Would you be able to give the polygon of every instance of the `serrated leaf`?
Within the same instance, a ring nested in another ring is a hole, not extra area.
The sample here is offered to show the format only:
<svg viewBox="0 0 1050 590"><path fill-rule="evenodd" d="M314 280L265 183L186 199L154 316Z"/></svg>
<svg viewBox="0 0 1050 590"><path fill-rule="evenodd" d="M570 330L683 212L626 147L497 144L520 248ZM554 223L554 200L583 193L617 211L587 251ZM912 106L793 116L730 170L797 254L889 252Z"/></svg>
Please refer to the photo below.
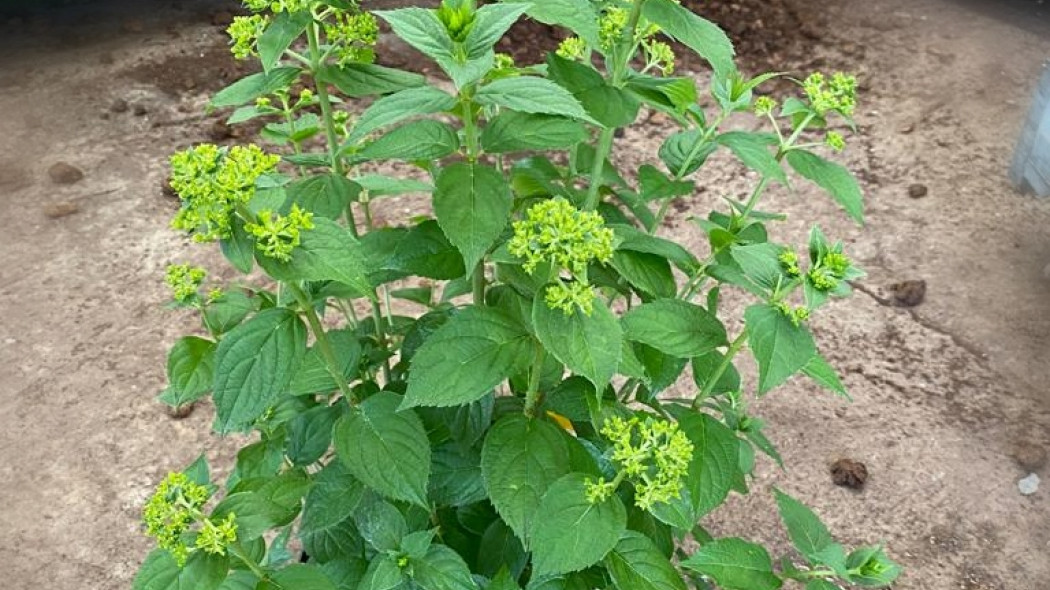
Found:
<svg viewBox="0 0 1050 590"><path fill-rule="evenodd" d="M724 538L703 545L698 552L680 564L684 567L711 577L725 590L778 590L783 582L773 573L771 560L767 551L761 546L736 538Z"/></svg>
<svg viewBox="0 0 1050 590"><path fill-rule="evenodd" d="M317 216L338 220L345 211L348 204L356 199L361 191L361 187L341 175L333 174L321 174L291 183L286 187L287 199L286 206L290 208L292 202Z"/></svg>
<svg viewBox="0 0 1050 590"><path fill-rule="evenodd" d="M322 67L318 74L318 81L329 83L337 87L346 98L357 98L367 96L388 94L409 88L423 86L426 81L424 77L418 74L372 64L352 63L340 66L330 65Z"/></svg>
<svg viewBox="0 0 1050 590"><path fill-rule="evenodd" d="M716 350L692 358L692 370L694 383L700 391L704 389L709 378L723 361L726 355ZM741 381L739 373L734 365L730 363L710 392L715 395L732 391L739 391Z"/></svg>
<svg viewBox="0 0 1050 590"><path fill-rule="evenodd" d="M766 304L756 304L745 310L745 324L748 331L748 344L759 366L759 394L764 394L785 381L804 367L817 353L812 335L804 325L796 325L778 309Z"/></svg>
<svg viewBox="0 0 1050 590"><path fill-rule="evenodd" d="M317 565L297 563L288 566L271 574L267 581L260 584L256 590L337 590L334 585Z"/></svg>
<svg viewBox="0 0 1050 590"><path fill-rule="evenodd" d="M641 191L639 196L646 201L660 200L688 195L692 193L695 187L694 183L687 181L676 181L668 177L652 165L646 164L639 167L638 178Z"/></svg>
<svg viewBox="0 0 1050 590"><path fill-rule="evenodd" d="M174 407L193 402L205 396L214 384L214 354L217 343L199 337L187 336L177 341L170 351L167 360L167 372L169 387L161 399L166 403Z"/></svg>
<svg viewBox="0 0 1050 590"><path fill-rule="evenodd" d="M803 373L822 386L852 402L852 399L835 370L821 355L817 354L811 359L806 364L802 369Z"/></svg>
<svg viewBox="0 0 1050 590"><path fill-rule="evenodd" d="M439 280L448 280L465 276L466 268L462 255L447 238L435 220L428 220L411 228L404 237L400 239L390 259L384 264L384 268Z"/></svg>
<svg viewBox="0 0 1050 590"><path fill-rule="evenodd" d="M410 558L409 563L411 567L412 579L422 590L477 590L477 586L467 565L456 551L445 545L435 544L430 547L422 558Z"/></svg>
<svg viewBox="0 0 1050 590"><path fill-rule="evenodd" d="M429 488L430 498L441 506L461 506L487 500L481 469L481 453L474 449L464 449L454 442L436 447L433 452L431 476Z"/></svg>
<svg viewBox="0 0 1050 590"><path fill-rule="evenodd" d="M332 429L336 421L343 413L343 406L332 406L320 405L297 415L289 424L289 430L287 448L287 456L293 465L304 467L312 464L320 459L328 450L331 444Z"/></svg>
<svg viewBox="0 0 1050 590"><path fill-rule="evenodd" d="M616 372L621 358L623 333L616 317L602 301L595 299L591 315L584 314L578 306L574 306L572 313L567 315L560 309L550 309L542 295L537 295L533 301L532 318L537 337L550 354L559 360L575 373L587 378L599 391L603 390Z"/></svg>
<svg viewBox="0 0 1050 590"><path fill-rule="evenodd" d="M360 504L365 491L363 485L354 478L342 462L334 461L323 468L316 477L314 484L306 495L305 504L299 529L299 534L305 536L332 530L352 515Z"/></svg>
<svg viewBox="0 0 1050 590"><path fill-rule="evenodd" d="M538 576L567 573L581 570L602 560L615 546L626 529L626 510L619 497L614 494L602 502L592 504L587 497L587 482L591 477L578 473L569 473L554 482L540 500L538 512L544 516L534 521L529 533L529 545L532 550L534 574Z"/></svg>
<svg viewBox="0 0 1050 590"><path fill-rule="evenodd" d="M183 568L178 565L168 550L157 548L149 554L137 573L132 583L132 590L213 590L219 587L227 575L229 568L229 556L214 555L200 551L192 553Z"/></svg>
<svg viewBox="0 0 1050 590"><path fill-rule="evenodd" d="M536 511L541 497L555 480L570 472L569 451L563 433L554 425L542 420L531 420L520 414L511 414L496 422L487 434L482 451L482 472L486 489L493 505L503 519L523 541L538 515Z"/></svg>
<svg viewBox="0 0 1050 590"><path fill-rule="evenodd" d="M733 431L709 415L692 411L682 410L676 416L680 427L694 446L693 458L690 464L686 483L693 506L693 515L697 518L702 517L722 504L732 487L738 468L739 443Z"/></svg>
<svg viewBox="0 0 1050 590"><path fill-rule="evenodd" d="M502 2L497 4L487 4L482 6L475 11L474 20L464 42L467 59L475 59L484 55L491 50L495 44L533 3Z"/></svg>
<svg viewBox="0 0 1050 590"><path fill-rule="evenodd" d="M591 66L563 58L551 52L547 57L548 75L550 79L566 89L578 100L585 111L597 122L606 127L621 127L629 125L636 119L640 106L639 101L631 94L620 88L610 85L601 74Z"/></svg>
<svg viewBox="0 0 1050 590"><path fill-rule="evenodd" d="M624 250L616 250L609 264L633 287L654 297L664 297L669 298L675 296L677 285L669 263L666 258L653 254Z"/></svg>
<svg viewBox="0 0 1050 590"><path fill-rule="evenodd" d="M350 287L360 294L371 294L372 286L368 278L364 255L359 242L345 229L332 220L321 216L313 219L314 229L302 231L300 245L293 250L290 261L282 262L261 256L257 259L270 276L278 280L337 281Z"/></svg>
<svg viewBox="0 0 1050 590"><path fill-rule="evenodd" d="M623 316L622 321L626 338L633 341L644 343L667 354L681 358L689 358L705 354L727 343L725 328L720 321L700 306L676 299L661 299L635 308Z"/></svg>
<svg viewBox="0 0 1050 590"><path fill-rule="evenodd" d="M260 63L265 73L269 72L279 61L292 42L301 35L312 21L312 15L306 11L301 12L282 12L276 15L259 38L257 44Z"/></svg>
<svg viewBox="0 0 1050 590"><path fill-rule="evenodd" d="M375 11L374 14L389 24L395 35L419 51L435 60L443 58L452 58L453 48L453 42L444 26L437 16L435 11L419 7L408 7L400 9L385 11Z"/></svg>
<svg viewBox="0 0 1050 590"><path fill-rule="evenodd" d="M780 515L785 524L792 542L799 552L813 564L820 562L819 555L825 548L835 543L829 531L812 510L797 500L776 488L773 489Z"/></svg>
<svg viewBox="0 0 1050 590"><path fill-rule="evenodd" d="M531 340L524 327L496 309L471 307L458 313L426 340L413 357L404 407L423 406L452 406L470 403L483 397L502 381L522 369L529 356Z"/></svg>
<svg viewBox="0 0 1050 590"><path fill-rule="evenodd" d="M257 98L271 94L275 91L289 87L299 76L302 70L295 67L272 68L269 72L261 72L247 76L221 90L214 95L209 103L211 107L219 108L233 106L240 106L252 102Z"/></svg>
<svg viewBox="0 0 1050 590"><path fill-rule="evenodd" d="M748 167L758 172L763 176L777 181L786 186L788 182L786 175L769 147L778 145L775 137L771 140L767 135L738 131L730 131L716 137L716 142L727 147Z"/></svg>
<svg viewBox="0 0 1050 590"><path fill-rule="evenodd" d="M430 473L431 456L430 445L421 421L411 410L397 411L402 401L401 396L390 392L380 392L361 403L356 411L340 419L334 429L334 440L337 455L357 479L386 497L426 506L426 488Z"/></svg>
<svg viewBox="0 0 1050 590"><path fill-rule="evenodd" d="M502 153L520 151L546 150L571 146L588 138L587 130L580 122L564 117L548 115L522 113L514 111L505 111L488 122L480 138L483 149L490 153Z"/></svg>
<svg viewBox="0 0 1050 590"><path fill-rule="evenodd" d="M659 26L662 32L684 44L710 63L717 77L722 78L735 71L733 46L728 37L718 26L670 0L649 0L643 5L642 14L645 19Z"/></svg>
<svg viewBox="0 0 1050 590"><path fill-rule="evenodd" d="M863 196L860 188L854 176L844 167L838 164L827 160L809 151L798 149L793 149L787 153L786 159L793 169L801 176L813 182L822 188L859 224L863 224Z"/></svg>
<svg viewBox="0 0 1050 590"><path fill-rule="evenodd" d="M498 106L524 113L556 115L593 122L577 99L566 89L546 79L530 76L501 78L487 84L478 89L475 99L479 104L487 106Z"/></svg>
<svg viewBox="0 0 1050 590"><path fill-rule="evenodd" d="M462 253L466 267L472 270L500 235L508 223L513 203L510 188L502 174L490 166L460 162L443 168L437 175L433 199L434 210L438 223L450 241Z"/></svg>
<svg viewBox="0 0 1050 590"><path fill-rule="evenodd" d="M592 46L599 46L598 18L593 5L589 0L545 0L538 2L533 2L525 13L533 19L545 24L559 26L571 31L585 40Z"/></svg>
<svg viewBox="0 0 1050 590"><path fill-rule="evenodd" d="M230 331L219 344L215 353L215 381L213 387L213 397L216 408L216 426L222 434L249 424L261 415L287 387L306 354L306 327L295 313L283 308L274 308L259 313L251 319Z"/></svg>
<svg viewBox="0 0 1050 590"><path fill-rule="evenodd" d="M430 86L422 86L415 88L409 88L376 100L372 105L361 114L348 138L348 142L354 142L374 131L412 117L443 112L455 108L456 99L440 89Z"/></svg>
<svg viewBox="0 0 1050 590"><path fill-rule="evenodd" d="M360 507L355 511L354 520L358 530L365 541L369 543L377 552L386 553L394 551L398 549L404 536L410 531L404 516L395 505L376 495L370 493L364 498Z"/></svg>
<svg viewBox="0 0 1050 590"><path fill-rule="evenodd" d="M335 391L338 387L316 342L308 351L302 363L288 386L288 393L295 396L328 393ZM342 366L342 375L352 382L357 372L362 350L356 334L347 328L325 332L337 362Z"/></svg>
<svg viewBox="0 0 1050 590"><path fill-rule="evenodd" d="M456 131L443 122L427 119L402 124L364 147L355 155L363 161L396 159L410 161L439 159L453 153L459 149L459 140Z"/></svg>
<svg viewBox="0 0 1050 590"><path fill-rule="evenodd" d="M478 551L477 568L478 573L490 577L494 576L498 578L502 573L513 579L517 579L524 570L528 562L528 556L523 545L509 526L500 519L496 519L489 526L482 535Z"/></svg>
<svg viewBox="0 0 1050 590"><path fill-rule="evenodd" d="M621 537L614 548L604 559L605 566L618 588L637 590L686 590L686 586L682 578L671 563L648 537L638 532L627 530Z"/></svg>

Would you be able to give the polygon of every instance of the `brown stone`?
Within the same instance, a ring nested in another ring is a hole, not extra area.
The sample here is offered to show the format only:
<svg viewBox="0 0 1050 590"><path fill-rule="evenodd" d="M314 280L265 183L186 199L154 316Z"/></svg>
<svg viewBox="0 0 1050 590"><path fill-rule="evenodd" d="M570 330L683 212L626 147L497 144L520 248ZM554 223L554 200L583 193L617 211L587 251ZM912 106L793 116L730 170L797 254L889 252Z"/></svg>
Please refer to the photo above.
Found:
<svg viewBox="0 0 1050 590"><path fill-rule="evenodd" d="M907 280L892 284L889 288L892 303L898 307L914 307L920 305L924 300L927 288L926 280Z"/></svg>
<svg viewBox="0 0 1050 590"><path fill-rule="evenodd" d="M48 204L43 207L43 214L50 219L56 219L65 217L77 213L79 210L78 204L72 202L65 201Z"/></svg>
<svg viewBox="0 0 1050 590"><path fill-rule="evenodd" d="M846 458L836 460L831 466L830 471L833 482L837 485L854 489L862 489L868 477L868 472L865 465L861 462Z"/></svg>
<svg viewBox="0 0 1050 590"><path fill-rule="evenodd" d="M72 184L81 180L84 176L83 172L79 169L65 162L59 162L49 167L48 174L52 181L57 184Z"/></svg>
<svg viewBox="0 0 1050 590"><path fill-rule="evenodd" d="M909 186L908 193L909 197L916 199L925 197L928 193L928 188L922 184L916 183Z"/></svg>
<svg viewBox="0 0 1050 590"><path fill-rule="evenodd" d="M110 111L116 113L123 113L128 111L129 107L128 102L122 98L118 98L111 103L110 107Z"/></svg>
<svg viewBox="0 0 1050 590"><path fill-rule="evenodd" d="M1048 454L1045 448L1030 441L1025 440L1016 442L1011 452L1011 456L1022 469L1028 472L1035 472L1040 470L1048 464Z"/></svg>

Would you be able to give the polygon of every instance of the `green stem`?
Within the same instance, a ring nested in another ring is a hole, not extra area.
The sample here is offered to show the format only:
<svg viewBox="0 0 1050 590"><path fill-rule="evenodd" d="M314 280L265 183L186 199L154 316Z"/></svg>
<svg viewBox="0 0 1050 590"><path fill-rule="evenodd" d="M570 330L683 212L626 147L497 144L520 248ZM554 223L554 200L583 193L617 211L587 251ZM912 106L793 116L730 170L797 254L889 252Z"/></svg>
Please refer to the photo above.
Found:
<svg viewBox="0 0 1050 590"><path fill-rule="evenodd" d="M372 300L372 317L374 325L374 332L378 345L385 350L386 343L383 325L384 321L382 311L377 301ZM389 360L384 360L382 367L384 382L389 383L391 379L390 376L390 367Z"/></svg>
<svg viewBox="0 0 1050 590"><path fill-rule="evenodd" d="M461 103L463 111L463 119L466 153L467 160L472 164L477 161L479 151L478 144L478 134L477 122L474 115L474 104L472 100L474 86L471 85L461 91Z"/></svg>
<svg viewBox="0 0 1050 590"><path fill-rule="evenodd" d="M685 177L693 161L699 154L701 149L708 143L709 143L721 124L729 115L724 110L696 141L690 149L674 177L675 182L681 181ZM650 234L655 233L662 223L665 217L673 199L664 199L657 213L654 224L649 230Z"/></svg>
<svg viewBox="0 0 1050 590"><path fill-rule="evenodd" d="M606 128L601 131L595 151L594 160L590 174L590 183L587 197L584 207L584 211L592 211L596 209L599 203L599 194L604 166L606 160L611 152L615 132L615 128Z"/></svg>
<svg viewBox="0 0 1050 590"><path fill-rule="evenodd" d="M296 299L301 307L316 341L328 371L335 381L348 404L352 406L358 401L351 390L347 381L340 368L329 340L307 295L299 286L289 282L284 284Z"/></svg>
<svg viewBox="0 0 1050 590"><path fill-rule="evenodd" d="M247 565L250 571L261 580L267 580L268 576L265 570L253 559L246 552L238 541L234 542L228 546L231 553L242 561L246 565Z"/></svg>
<svg viewBox="0 0 1050 590"><path fill-rule="evenodd" d="M545 352L542 344L537 341L534 344L534 356L530 372L528 389L526 395L524 412L527 417L534 418L536 410L542 400L542 396L539 391L540 381Z"/></svg>
<svg viewBox="0 0 1050 590"><path fill-rule="evenodd" d="M702 390L694 399L692 405L693 409L697 409L700 405L703 399L706 399L710 395L722 376L731 365L733 359L747 341L747 331L745 328L730 345L722 361L712 374L708 377Z"/></svg>
<svg viewBox="0 0 1050 590"><path fill-rule="evenodd" d="M483 258L476 266L472 274L472 293L473 301L476 306L485 306L485 291L486 287L485 270L485 262Z"/></svg>

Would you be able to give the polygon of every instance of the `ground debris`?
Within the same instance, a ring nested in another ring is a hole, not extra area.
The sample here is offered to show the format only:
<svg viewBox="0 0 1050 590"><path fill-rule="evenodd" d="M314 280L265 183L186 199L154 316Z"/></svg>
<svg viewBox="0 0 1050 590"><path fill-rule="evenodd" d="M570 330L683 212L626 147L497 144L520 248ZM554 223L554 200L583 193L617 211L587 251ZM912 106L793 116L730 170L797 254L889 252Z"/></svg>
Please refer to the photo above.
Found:
<svg viewBox="0 0 1050 590"><path fill-rule="evenodd" d="M59 162L48 168L48 174L52 181L57 184L73 184L79 181L84 177L84 173L80 169L65 162Z"/></svg>
<svg viewBox="0 0 1050 590"><path fill-rule="evenodd" d="M840 458L833 463L830 468L833 484L854 489L862 489L868 477L868 472L866 467L863 463L847 458Z"/></svg>

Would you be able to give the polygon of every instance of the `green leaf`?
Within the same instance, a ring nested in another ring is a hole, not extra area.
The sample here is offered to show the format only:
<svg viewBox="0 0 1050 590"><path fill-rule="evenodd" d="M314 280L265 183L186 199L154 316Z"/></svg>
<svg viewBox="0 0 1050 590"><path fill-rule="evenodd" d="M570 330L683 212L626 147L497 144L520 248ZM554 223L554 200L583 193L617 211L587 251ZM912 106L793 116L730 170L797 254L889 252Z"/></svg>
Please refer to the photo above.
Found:
<svg viewBox="0 0 1050 590"><path fill-rule="evenodd" d="M287 450L288 459L296 466L304 467L312 464L319 460L328 450L331 444L332 436L332 429L336 421L344 413L344 405L334 406L320 405L297 415L290 423Z"/></svg>
<svg viewBox="0 0 1050 590"><path fill-rule="evenodd" d="M437 175L433 200L435 215L440 226L450 241L463 255L466 268L473 269L491 247L507 225L512 207L512 196L509 185L499 171L489 166L459 162L443 168Z"/></svg>
<svg viewBox="0 0 1050 590"><path fill-rule="evenodd" d="M541 516L537 511L540 499L554 481L571 471L568 446L561 429L543 420L531 420L520 414L511 414L495 423L486 437L482 451L482 472L486 489L493 505L501 517L523 541L536 519Z"/></svg>
<svg viewBox="0 0 1050 590"><path fill-rule="evenodd" d="M512 111L505 111L489 121L480 138L483 149L490 153L502 153L518 151L535 151L571 146L588 138L587 130L580 122L564 117L523 113Z"/></svg>
<svg viewBox="0 0 1050 590"><path fill-rule="evenodd" d="M698 169L717 148L717 144L713 142L703 142L703 135L699 129L691 129L675 133L667 137L659 149L658 156L671 173L684 178Z"/></svg>
<svg viewBox="0 0 1050 590"><path fill-rule="evenodd" d="M654 254L669 260L684 272L691 273L700 267L699 261L687 250L675 242L654 236L631 226L618 224L609 224L609 228L614 230L618 241L617 250L626 250Z"/></svg>
<svg viewBox="0 0 1050 590"><path fill-rule="evenodd" d="M676 181L668 177L652 165L646 164L639 168L638 177L640 188L640 197L646 201L662 200L691 194L695 188L694 183L687 181Z"/></svg>
<svg viewBox="0 0 1050 590"><path fill-rule="evenodd" d="M330 65L322 67L318 74L318 82L329 83L337 87L346 98L358 98L368 96L389 94L409 88L419 87L425 85L426 79L418 74L371 64L357 63L353 63L340 66Z"/></svg>
<svg viewBox="0 0 1050 590"><path fill-rule="evenodd" d="M773 489L779 511L794 545L804 557L808 559L811 564L821 563L820 554L825 548L835 543L829 531L812 510L800 502L776 488Z"/></svg>
<svg viewBox="0 0 1050 590"><path fill-rule="evenodd" d="M355 411L340 419L335 426L334 437L337 456L344 462L354 476L368 486L387 497L427 506L426 489L431 467L431 449L420 419L410 410L398 411L402 397L390 392L380 392L361 403Z"/></svg>
<svg viewBox="0 0 1050 590"><path fill-rule="evenodd" d="M467 59L475 59L483 56L490 52L495 44L533 3L527 3L504 2L497 4L489 4L482 6L476 10L473 23L464 42Z"/></svg>
<svg viewBox="0 0 1050 590"><path fill-rule="evenodd" d="M410 558L409 562L411 569L413 582L424 590L477 590L477 586L474 581L469 568L457 552L445 545L435 544L430 547L422 558Z"/></svg>
<svg viewBox="0 0 1050 590"><path fill-rule="evenodd" d="M593 119L606 127L621 127L629 125L636 119L640 105L637 99L629 93L610 85L593 67L557 56L554 52L547 57L548 73L550 79L566 89L578 100L584 109Z"/></svg>
<svg viewBox="0 0 1050 590"><path fill-rule="evenodd" d="M220 240L220 247L223 254L236 269L246 274L252 271L254 260L255 244L253 236L244 229L245 222L235 215L231 221L231 238Z"/></svg>
<svg viewBox="0 0 1050 590"><path fill-rule="evenodd" d="M533 552L534 575L560 574L581 570L600 561L615 547L626 528L626 510L619 497L614 494L603 502L592 504L587 498L587 482L590 477L579 473L570 473L555 481L541 498L537 511L542 517L534 520L529 535L529 544Z"/></svg>
<svg viewBox="0 0 1050 590"><path fill-rule="evenodd" d="M313 20L311 14L305 10L301 12L282 12L276 15L273 20L258 39L258 48L260 63L265 72L269 72L279 62L285 51L305 30L307 26Z"/></svg>
<svg viewBox="0 0 1050 590"><path fill-rule="evenodd" d="M316 477L314 484L306 495L299 532L302 537L336 529L340 523L351 517L360 504L365 492L363 485L354 478L342 462L334 461L324 467Z"/></svg>
<svg viewBox="0 0 1050 590"><path fill-rule="evenodd" d="M396 36L424 54L436 60L444 58L451 59L453 54L453 42L444 26L437 16L435 11L418 7L408 7L400 9L385 11L375 11L374 14L388 23Z"/></svg>
<svg viewBox="0 0 1050 590"><path fill-rule="evenodd" d="M240 106L252 102L256 99L273 93L278 90L287 88L299 77L301 70L296 67L283 67L272 69L268 72L261 72L247 76L216 93L210 101L210 106L216 108L235 106Z"/></svg>
<svg viewBox="0 0 1050 590"><path fill-rule="evenodd" d="M408 525L402 513L396 506L374 494L369 494L355 512L354 521L361 535L377 552L384 553L390 552L399 548L402 540L409 531Z"/></svg>
<svg viewBox="0 0 1050 590"><path fill-rule="evenodd" d="M506 569L502 569L493 577L491 582L486 588L486 590L522 590L515 577Z"/></svg>
<svg viewBox="0 0 1050 590"><path fill-rule="evenodd" d="M397 178L376 174L366 174L352 179L358 184L373 198L392 195L399 195L409 193L428 193L433 190L433 186L418 180Z"/></svg>
<svg viewBox="0 0 1050 590"><path fill-rule="evenodd" d="M434 160L450 155L460 148L457 132L444 122L426 119L403 124L383 135L363 148L357 155L362 161L395 159L411 161L418 160Z"/></svg>
<svg viewBox="0 0 1050 590"><path fill-rule="evenodd" d="M840 590L839 586L825 580L815 579L808 582L803 590Z"/></svg>
<svg viewBox="0 0 1050 590"><path fill-rule="evenodd" d="M529 358L530 338L524 327L496 309L470 307L455 315L429 338L413 357L404 407L423 406L452 406L470 403L483 397L506 378L523 369Z"/></svg>
<svg viewBox="0 0 1050 590"><path fill-rule="evenodd" d="M812 335L804 325L797 326L777 308L766 304L756 304L745 310L745 324L748 331L748 343L759 366L759 394L763 394L783 383L794 374L803 369L817 353Z"/></svg>
<svg viewBox="0 0 1050 590"><path fill-rule="evenodd" d="M319 567L311 564L303 564L299 563L290 565L271 574L268 581L259 585L256 590L337 590L334 584L328 578Z"/></svg>
<svg viewBox="0 0 1050 590"><path fill-rule="evenodd" d="M222 434L249 424L261 415L287 387L306 354L306 328L297 315L287 309L275 308L261 312L245 323L230 331L219 344L215 353L215 378L213 396L216 408L216 426Z"/></svg>
<svg viewBox="0 0 1050 590"><path fill-rule="evenodd" d="M399 240L393 254L383 267L401 272L439 280L448 280L465 276L466 268L462 255L449 241L435 220L427 220L411 228L404 237Z"/></svg>
<svg viewBox="0 0 1050 590"><path fill-rule="evenodd" d="M415 88L409 88L376 100L372 105L361 114L348 138L348 142L355 142L373 131L399 122L412 117L449 111L456 106L456 99L440 89L430 86L422 86Z"/></svg>
<svg viewBox="0 0 1050 590"><path fill-rule="evenodd" d="M463 449L458 443L448 443L434 449L429 492L430 498L439 505L458 507L486 500L487 496L481 470L481 453L474 449Z"/></svg>
<svg viewBox="0 0 1050 590"><path fill-rule="evenodd" d="M709 378L723 361L726 355L716 350L714 350L702 355L697 356L692 359L692 371L694 383L700 391L704 389ZM715 395L732 391L740 391L741 378L734 365L730 363L710 392Z"/></svg>
<svg viewBox="0 0 1050 590"><path fill-rule="evenodd" d="M539 2L535 2L527 9L526 14L533 19L545 24L558 26L571 31L585 40L592 46L599 46L598 16L592 3L588 0L544 0Z"/></svg>
<svg viewBox="0 0 1050 590"><path fill-rule="evenodd" d="M822 386L852 402L851 397L844 386L834 368L818 353L814 357L810 359L802 369L803 373Z"/></svg>
<svg viewBox="0 0 1050 590"><path fill-rule="evenodd" d="M302 232L300 245L293 250L291 260L286 263L260 256L259 261L270 276L278 280L289 281L301 280L312 281L333 280L344 284L354 289L358 294L372 294L372 286L368 278L364 256L360 243L344 228L331 219L320 217L313 219L314 228Z"/></svg>
<svg viewBox="0 0 1050 590"><path fill-rule="evenodd" d="M630 340L646 344L667 354L681 358L689 358L705 354L728 343L725 329L719 320L700 306L676 299L661 299L635 308L623 316L622 321L626 338Z"/></svg>
<svg viewBox="0 0 1050 590"><path fill-rule="evenodd" d="M566 315L564 311L551 309L547 304L544 297L538 294L533 301L532 318L537 337L550 354L559 360L575 373L587 378L599 392L604 389L616 372L621 358L623 333L616 317L602 301L595 299L591 315L585 314L575 305L571 314Z"/></svg>
<svg viewBox="0 0 1050 590"><path fill-rule="evenodd" d="M739 442L734 432L709 415L682 409L676 416L681 429L691 441L694 447L693 459L690 463L686 485L693 505L694 516L698 519L721 505L725 500L731 488L738 469Z"/></svg>
<svg viewBox="0 0 1050 590"><path fill-rule="evenodd" d="M776 138L763 134L736 131L732 131L716 136L716 142L727 147L748 167L758 172L763 176L777 181L786 186L788 185L787 177L774 155L770 150L771 146L775 147L777 143Z"/></svg>
<svg viewBox="0 0 1050 590"><path fill-rule="evenodd" d="M256 310L256 302L241 290L226 291L217 299L210 302L205 308L203 312L207 320L207 325L215 332L223 334L240 324L250 313Z"/></svg>
<svg viewBox="0 0 1050 590"><path fill-rule="evenodd" d="M481 538L477 561L477 570L480 574L491 577L499 577L501 572L508 574L513 579L517 579L524 570L528 560L528 556L521 541L516 537L512 529L500 519L495 519L485 531Z"/></svg>
<svg viewBox="0 0 1050 590"><path fill-rule="evenodd" d="M322 571L335 583L338 590L358 590L370 563L360 556L349 556L342 559L321 564Z"/></svg>
<svg viewBox="0 0 1050 590"><path fill-rule="evenodd" d="M203 398L211 388L214 380L214 354L216 347L216 342L192 336L187 336L177 341L169 353L167 361L167 372L169 388L160 399L174 408Z"/></svg>
<svg viewBox="0 0 1050 590"><path fill-rule="evenodd" d="M498 79L481 87L474 98L479 104L487 106L498 106L525 113L556 115L595 122L589 117L580 103L568 90L547 79L529 76Z"/></svg>
<svg viewBox="0 0 1050 590"><path fill-rule="evenodd" d="M310 561L327 566L334 563L343 563L357 559L361 559L366 550L364 541L357 530L352 517L349 517L334 525L314 530L300 535L303 551L310 557ZM361 576L367 564L359 565Z"/></svg>
<svg viewBox="0 0 1050 590"><path fill-rule="evenodd" d="M670 0L648 0L643 6L642 13L645 19L660 26L662 32L687 46L710 63L717 77L722 78L735 71L733 46L730 40L718 26Z"/></svg>
<svg viewBox="0 0 1050 590"><path fill-rule="evenodd" d="M798 149L793 149L787 153L786 158L793 169L801 176L813 182L822 188L859 224L863 224L863 196L860 188L854 176L844 167L838 164L827 160L809 151Z"/></svg>
<svg viewBox="0 0 1050 590"><path fill-rule="evenodd" d="M770 243L760 243L742 246L734 245L730 246L730 254L733 261L738 265L746 280L751 284L753 292L770 293L777 289L788 278L784 275L779 258L782 250L780 246Z"/></svg>
<svg viewBox="0 0 1050 590"><path fill-rule="evenodd" d="M244 491L227 495L216 507L212 514L212 519L221 519L230 514L235 514L237 526L237 536L239 541L246 542L260 537L274 527L281 526L292 521L298 513L297 509L279 504L261 493L253 491Z"/></svg>
<svg viewBox="0 0 1050 590"><path fill-rule="evenodd" d="M891 584L900 574L902 570L900 566L891 560L885 553L881 546L866 546L855 549L849 555L845 566L850 570L859 570L848 576L849 583L869 587L882 587Z"/></svg>
<svg viewBox="0 0 1050 590"><path fill-rule="evenodd" d="M618 588L636 590L686 590L686 585L672 564L648 537L638 532L627 530L621 537L614 548L605 558L605 566Z"/></svg>
<svg viewBox="0 0 1050 590"><path fill-rule="evenodd" d="M288 208L294 203L317 216L333 219L339 219L344 213L348 204L357 199L362 188L342 175L332 174L321 174L291 183L286 188L287 200L285 204Z"/></svg>
<svg viewBox="0 0 1050 590"><path fill-rule="evenodd" d="M643 75L633 75L628 78L626 88L651 105L667 110L682 113L697 103L697 95L696 82L690 77L667 78Z"/></svg>
<svg viewBox="0 0 1050 590"><path fill-rule="evenodd" d="M328 368L317 343L308 350L302 363L288 386L288 394L296 396L300 395L323 394L335 391L338 387ZM342 365L342 374L351 382L357 373L362 351L356 334L349 329L330 330L326 334L338 363Z"/></svg>
<svg viewBox="0 0 1050 590"><path fill-rule="evenodd" d="M766 550L761 546L736 538L724 538L705 544L690 558L682 562L682 566L710 577L726 590L777 590L783 583L773 572L771 560Z"/></svg>
<svg viewBox="0 0 1050 590"><path fill-rule="evenodd" d="M179 567L168 550L159 548L152 551L141 566L132 583L132 590L214 590L223 582L229 570L229 557L197 551L191 554L184 567Z"/></svg>
<svg viewBox="0 0 1050 590"><path fill-rule="evenodd" d="M624 250L616 250L610 262L611 266L633 287L652 296L670 298L675 296L677 285L669 263L666 258L653 254Z"/></svg>
<svg viewBox="0 0 1050 590"><path fill-rule="evenodd" d="M252 572L245 570L237 570L230 573L229 577L219 586L218 590L255 590L259 580Z"/></svg>

